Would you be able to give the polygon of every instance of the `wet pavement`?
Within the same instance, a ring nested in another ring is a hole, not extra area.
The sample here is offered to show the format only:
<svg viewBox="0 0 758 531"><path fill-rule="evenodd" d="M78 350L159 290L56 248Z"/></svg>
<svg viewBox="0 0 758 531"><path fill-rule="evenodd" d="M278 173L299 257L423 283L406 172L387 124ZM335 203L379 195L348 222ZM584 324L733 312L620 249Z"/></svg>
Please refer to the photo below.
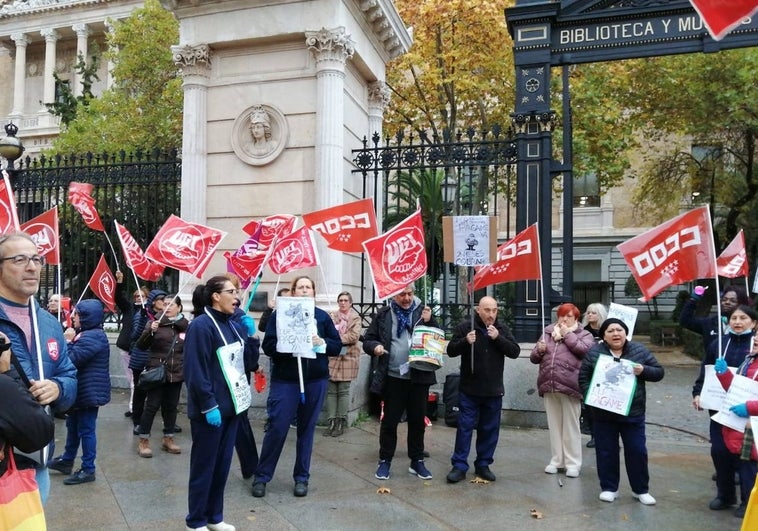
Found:
<svg viewBox="0 0 758 531"><path fill-rule="evenodd" d="M645 507L633 498L625 476L622 480L619 499L613 503L600 502L593 449L584 448L584 466L578 479L542 472L549 459L548 433L544 430L502 427L493 470L498 480L488 484L471 484L471 473L464 482L450 485L445 482L456 431L439 419L426 434L426 447L432 456L425 461L435 479L424 481L407 473L408 461L405 457L405 424L401 425L397 452L389 481L374 479L378 448L378 422L372 418L360 421L339 438L323 437L319 427L314 447L309 494L304 498L294 498L292 475L295 432L291 430L276 472L264 498L252 498L250 481L242 479L235 457L225 493L225 520L241 530L440 529L600 530L631 529L691 530L716 529L727 531L740 529L740 521L729 511L709 511L708 504L715 494L709 451L707 415L691 409L691 388L699 363L671 349L655 352L667 372L663 382L648 385L647 431L652 494L659 503ZM124 391L114 389L112 403L101 409L98 424L97 481L83 485L63 486L61 474L51 472L51 494L45 510L50 531L91 529L114 530L183 530L187 501L187 474L190 449L189 422L183 415L180 424L186 429L175 438L183 450L179 456L160 451L160 439L153 437L153 459L138 458L130 420L124 417L128 397ZM65 438L64 421L57 421L56 441L60 451ZM263 420L251 421L260 447ZM544 516L540 520L531 515L532 508ZM389 493L377 493L379 487L388 487Z"/></svg>

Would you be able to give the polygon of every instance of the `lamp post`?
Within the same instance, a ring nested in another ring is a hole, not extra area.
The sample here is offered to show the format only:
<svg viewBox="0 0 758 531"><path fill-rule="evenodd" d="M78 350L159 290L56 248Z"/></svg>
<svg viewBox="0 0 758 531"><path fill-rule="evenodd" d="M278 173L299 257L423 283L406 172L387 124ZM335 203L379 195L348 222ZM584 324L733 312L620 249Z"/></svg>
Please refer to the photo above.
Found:
<svg viewBox="0 0 758 531"><path fill-rule="evenodd" d="M14 161L22 156L24 149L23 143L21 141L16 135L18 128L14 123L9 123L4 126L6 136L0 139L0 156L7 160L7 170L13 170L14 166Z"/></svg>
<svg viewBox="0 0 758 531"><path fill-rule="evenodd" d="M449 170L446 170L446 174L441 184L441 189L444 208L444 216L454 215L454 207L456 199L457 191L458 186L454 178L450 175ZM447 264L443 262L442 273L442 295L440 300L441 304L447 304L449 292L449 269Z"/></svg>

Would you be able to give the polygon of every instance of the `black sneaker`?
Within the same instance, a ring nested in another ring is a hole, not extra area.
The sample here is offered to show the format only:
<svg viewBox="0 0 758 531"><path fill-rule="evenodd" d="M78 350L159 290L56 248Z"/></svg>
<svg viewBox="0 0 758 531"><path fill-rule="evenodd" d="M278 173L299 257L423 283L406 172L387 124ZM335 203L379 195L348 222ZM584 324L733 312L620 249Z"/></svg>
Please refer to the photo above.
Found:
<svg viewBox="0 0 758 531"><path fill-rule="evenodd" d="M252 496L257 498L261 498L265 496L266 492L266 483L255 481L252 486Z"/></svg>
<svg viewBox="0 0 758 531"><path fill-rule="evenodd" d="M63 481L63 485L76 485L84 483L93 482L96 480L95 472L86 472L81 469L79 469L76 473L71 476Z"/></svg>
<svg viewBox="0 0 758 531"><path fill-rule="evenodd" d="M743 503L734 511L734 516L738 518L744 518L746 511L746 505L747 504Z"/></svg>
<svg viewBox="0 0 758 531"><path fill-rule="evenodd" d="M466 476L466 472L458 468L453 467L449 473L447 474L446 479L448 483L456 483L464 480Z"/></svg>
<svg viewBox="0 0 758 531"><path fill-rule="evenodd" d="M294 488L294 496L299 497L303 497L307 496L308 490L308 482L304 481L296 481Z"/></svg>
<svg viewBox="0 0 758 531"><path fill-rule="evenodd" d="M482 479L492 482L496 481L496 477L494 473L490 470L489 466L485 466L481 467L475 467L475 475Z"/></svg>
<svg viewBox="0 0 758 531"><path fill-rule="evenodd" d="M178 425L175 425L173 428L173 432L176 433L180 433L182 432L182 428Z"/></svg>
<svg viewBox="0 0 758 531"><path fill-rule="evenodd" d="M59 472L65 475L71 475L73 468L73 461L64 460L59 456L49 461L47 467L52 470Z"/></svg>
<svg viewBox="0 0 758 531"><path fill-rule="evenodd" d="M124 416L128 418L132 417L132 411L126 411L124 414Z"/></svg>

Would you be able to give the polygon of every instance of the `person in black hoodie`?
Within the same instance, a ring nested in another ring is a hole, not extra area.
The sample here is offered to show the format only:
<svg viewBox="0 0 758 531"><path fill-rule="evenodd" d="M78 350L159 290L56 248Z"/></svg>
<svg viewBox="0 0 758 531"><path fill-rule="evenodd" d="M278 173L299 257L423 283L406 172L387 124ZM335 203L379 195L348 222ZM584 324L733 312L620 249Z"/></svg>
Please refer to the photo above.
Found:
<svg viewBox="0 0 758 531"><path fill-rule="evenodd" d="M149 289L145 286L141 287L133 293L132 300L127 297L125 291L124 274L120 271L116 271L115 275L116 279L115 301L117 306L121 313L121 329L116 341L116 346L120 349L122 362L124 373L130 388L130 396L128 409L123 416L132 417L132 408L134 396L134 382L132 370L129 368L130 358L130 353L132 346L132 341L131 337L135 315L139 312L143 305L149 294Z"/></svg>

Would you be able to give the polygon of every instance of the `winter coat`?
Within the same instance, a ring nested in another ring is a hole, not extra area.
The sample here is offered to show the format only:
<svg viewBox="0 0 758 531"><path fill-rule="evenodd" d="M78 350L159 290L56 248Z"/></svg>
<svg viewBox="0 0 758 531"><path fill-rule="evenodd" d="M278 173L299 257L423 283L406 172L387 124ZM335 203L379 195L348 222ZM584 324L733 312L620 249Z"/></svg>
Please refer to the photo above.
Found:
<svg viewBox="0 0 758 531"><path fill-rule="evenodd" d="M361 352L359 341L362 330L361 318L355 310L350 309L348 325L346 331L339 336L346 353L338 356L329 358L329 379L334 382L351 381L357 377L359 368ZM336 327L340 319L338 315L339 311L332 311L331 317Z"/></svg>
<svg viewBox="0 0 758 531"><path fill-rule="evenodd" d="M132 345L131 335L133 328L134 318L139 309L139 305L134 304L127 296L125 292L126 282L116 283L115 296L115 302L121 314L121 329L117 338L116 343L117 347L123 351L130 352Z"/></svg>
<svg viewBox="0 0 758 531"><path fill-rule="evenodd" d="M721 344L724 359L729 367L739 367L750 352L752 345L752 334L746 334L738 335L730 331L722 337ZM706 353L701 363L699 374L693 386L692 394L693 398L701 394L705 376L705 365L713 365L719 356L719 341L715 339L707 346Z"/></svg>
<svg viewBox="0 0 758 531"><path fill-rule="evenodd" d="M110 345L107 337L103 329L104 309L102 302L96 299L87 299L81 301L76 305L75 310L79 317L80 326L75 337L68 345L68 351L70 359L77 369L78 390L74 408L97 407L102 406L110 402L111 396L111 386L109 370L110 354Z"/></svg>
<svg viewBox="0 0 758 531"><path fill-rule="evenodd" d="M740 455L744 438L744 433L726 426L722 426L722 435L727 448L732 454ZM717 377L725 390L728 391L735 376L732 372L727 370L725 374L717 374ZM758 379L758 362L756 358L752 358L746 372L743 376L753 379ZM746 402L748 412L750 416L754 416L758 415L758 400L750 400ZM758 454L755 443L751 449L751 460L758 461ZM754 433L758 430L758 426L753 427Z"/></svg>
<svg viewBox="0 0 758 531"><path fill-rule="evenodd" d="M583 395L579 385L578 377L583 357L597 343L591 333L580 327L569 333L561 340L556 342L552 335L555 325L551 324L546 327L541 338L546 344L546 352L539 352L536 345L530 355L531 362L539 365L539 370L537 383L539 395L543 397L545 393L560 393L581 400Z"/></svg>
<svg viewBox="0 0 758 531"><path fill-rule="evenodd" d="M161 296L165 297L167 293L161 290L155 289L149 293L145 303L145 307L138 310L134 314L131 336L132 347L130 351L130 355L129 368L135 370L144 370L148 360L149 354L147 350L137 347L136 343L148 323L156 318L153 312L153 303L156 297Z"/></svg>
<svg viewBox="0 0 758 531"><path fill-rule="evenodd" d="M303 381L314 381L329 378L329 368L328 357L333 356L338 356L341 350L342 342L330 316L323 309L315 308L314 316L318 336L326 341L326 352L316 354L316 359L302 358ZM262 345L264 353L271 358L272 363L271 374L272 381L298 382L298 358L290 353L281 353L276 350L277 336L276 324L277 320L277 311L274 311L268 321L266 330Z"/></svg>
<svg viewBox="0 0 758 531"><path fill-rule="evenodd" d="M447 346L447 354L451 357L461 356L460 371L460 390L468 395L490 397L504 395L503 375L505 357L515 359L519 357L520 347L512 334L505 324L496 319L494 325L498 331L498 336L493 340L488 336L485 324L477 314L474 319L474 329L476 333L476 340L473 345L473 363L472 360L471 347L466 338L467 334L471 331L471 319L467 319L456 326L453 331L452 337Z"/></svg>
<svg viewBox="0 0 758 531"><path fill-rule="evenodd" d="M622 350L621 358L643 365L644 369L640 375L636 376L636 387L629 412L627 417L636 417L645 415L646 399L645 381L655 382L663 379L664 369L649 350L641 343L626 341ZM587 353L583 359L579 374L579 384L583 394L587 394L598 358L601 354L612 355L606 343L602 342L593 346ZM597 418L607 421L617 421L621 415L597 408L593 408L593 415Z"/></svg>
<svg viewBox="0 0 758 531"><path fill-rule="evenodd" d="M5 443L25 452L34 452L45 447L54 435L55 421L36 400L24 385L7 374L0 374L0 393L3 403L0 409L0 449Z"/></svg>
<svg viewBox="0 0 758 531"><path fill-rule="evenodd" d="M679 321L679 325L702 336L704 353L714 339L717 339L718 335L724 333L724 327L719 325L718 316L716 315L704 317L696 317L695 313L697 305L697 299L691 298L684 303L681 311Z"/></svg>
<svg viewBox="0 0 758 531"><path fill-rule="evenodd" d="M151 330L153 321L149 321L135 345L140 349L148 351L148 359L146 365L146 369L157 367L161 364L165 364L168 383L180 382L184 381L184 350L186 331L190 322L181 314L178 319L172 321L168 317L163 316L156 331Z"/></svg>
<svg viewBox="0 0 758 531"><path fill-rule="evenodd" d="M227 344L243 341L243 347L245 351L252 348L254 342L247 335L247 330L230 315L206 307L206 313L195 317L187 328L184 345L184 377L187 390L187 412L190 419L197 421L205 421L204 414L217 406L223 418L231 418L236 415L234 403L217 355L217 350L225 344L212 320L208 314L212 315L219 327ZM243 356L248 356L248 352L243 352Z"/></svg>
<svg viewBox="0 0 758 531"><path fill-rule="evenodd" d="M374 367L371 374L370 389L372 393L383 395L389 370L393 328L393 323L391 306L387 305L379 310L372 320L364 336L363 345L363 351L375 359ZM436 383L435 371L425 371L410 367L410 381L415 384L432 385ZM420 323L423 306L418 298L414 298L411 324ZM374 354L375 348L380 345L384 346L385 352L381 357ZM423 325L440 328L433 315L429 321Z"/></svg>

